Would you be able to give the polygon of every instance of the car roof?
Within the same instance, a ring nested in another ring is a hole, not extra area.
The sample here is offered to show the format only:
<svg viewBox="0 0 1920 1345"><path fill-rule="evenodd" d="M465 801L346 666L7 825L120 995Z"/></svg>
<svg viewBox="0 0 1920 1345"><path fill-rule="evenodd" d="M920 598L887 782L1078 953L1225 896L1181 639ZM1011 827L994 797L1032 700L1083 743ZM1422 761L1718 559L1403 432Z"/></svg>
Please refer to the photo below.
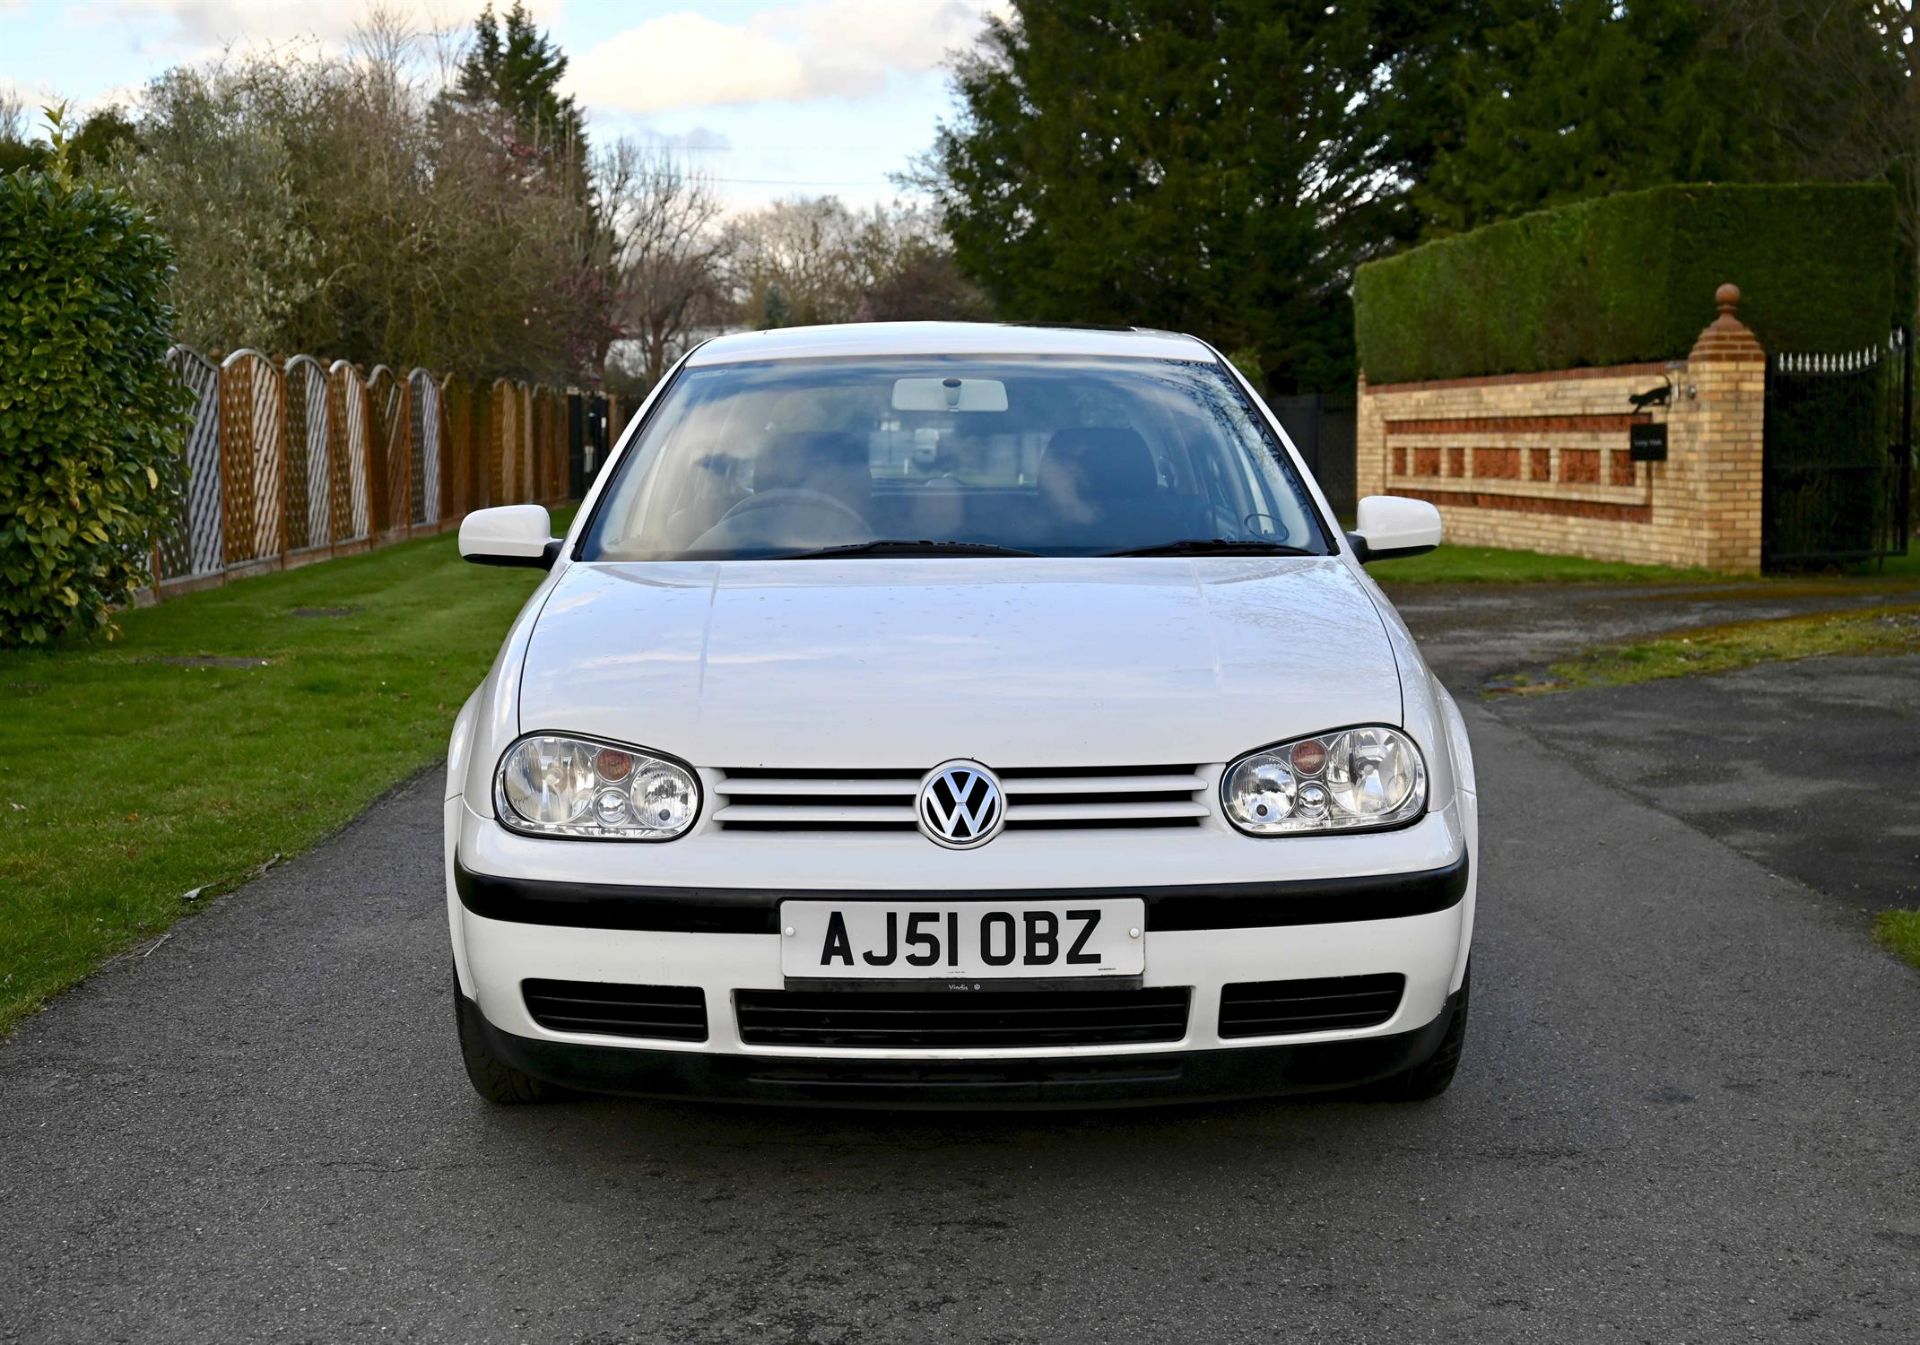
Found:
<svg viewBox="0 0 1920 1345"><path fill-rule="evenodd" d="M862 356L987 355L1071 355L1198 360L1214 360L1213 351L1195 337L1146 329L1108 329L955 322L887 322L790 327L720 336L701 345L688 357L690 366L773 360Z"/></svg>

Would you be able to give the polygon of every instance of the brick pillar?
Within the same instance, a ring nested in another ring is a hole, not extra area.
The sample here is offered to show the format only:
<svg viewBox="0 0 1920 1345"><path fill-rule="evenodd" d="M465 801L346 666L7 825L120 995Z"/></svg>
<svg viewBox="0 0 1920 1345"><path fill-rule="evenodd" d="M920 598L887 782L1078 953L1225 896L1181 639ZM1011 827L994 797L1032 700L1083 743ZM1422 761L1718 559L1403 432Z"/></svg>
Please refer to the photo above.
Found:
<svg viewBox="0 0 1920 1345"><path fill-rule="evenodd" d="M1736 316L1740 293L1736 285L1722 284L1715 293L1720 315L1702 331L1687 359L1687 380L1695 392L1686 417L1686 444L1674 444L1692 488L1699 563L1720 571L1757 572L1761 562L1764 413L1766 354L1755 336Z"/></svg>
<svg viewBox="0 0 1920 1345"><path fill-rule="evenodd" d="M1355 499L1387 492L1387 448L1385 440L1385 425L1378 399L1370 396L1366 374L1362 370L1357 377L1356 424Z"/></svg>

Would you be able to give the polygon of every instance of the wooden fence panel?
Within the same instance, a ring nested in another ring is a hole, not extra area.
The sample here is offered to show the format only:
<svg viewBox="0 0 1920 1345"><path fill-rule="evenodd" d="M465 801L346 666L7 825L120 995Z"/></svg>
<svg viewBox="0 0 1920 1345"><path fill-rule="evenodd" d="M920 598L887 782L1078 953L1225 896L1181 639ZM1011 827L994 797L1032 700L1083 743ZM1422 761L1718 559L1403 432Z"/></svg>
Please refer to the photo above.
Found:
<svg viewBox="0 0 1920 1345"><path fill-rule="evenodd" d="M370 411L369 440L372 452L372 475L375 483L374 530L377 535L407 528L411 518L412 471L411 430L407 385L386 366L376 366L367 378L367 394Z"/></svg>
<svg viewBox="0 0 1920 1345"><path fill-rule="evenodd" d="M339 359L329 369L331 452L333 475L332 503L335 543L366 540L371 537L373 517L373 477L370 447L368 402L365 381L350 363Z"/></svg>
<svg viewBox="0 0 1920 1345"><path fill-rule="evenodd" d="M186 442L186 496L184 513L161 537L158 547L156 579L165 580L216 574L224 565L222 526L222 480L220 464L220 421L219 368L190 348L175 345L167 355L169 365L196 399Z"/></svg>
<svg viewBox="0 0 1920 1345"><path fill-rule="evenodd" d="M333 525L329 380L325 369L313 357L300 355L287 360L285 375L288 455L286 533L289 551L330 546L335 539Z"/></svg>
<svg viewBox="0 0 1920 1345"><path fill-rule="evenodd" d="M483 383L417 368L402 376L381 365L365 376L345 360L326 366L308 355L294 355L281 365L252 349L236 350L218 365L186 347L174 347L167 362L196 400L185 446L187 481L182 515L157 538L154 549L155 580L164 591L287 562L296 554L359 548L419 529L431 529L493 504L561 501L570 490L568 396L551 388L503 379Z"/></svg>
<svg viewBox="0 0 1920 1345"><path fill-rule="evenodd" d="M238 350L223 360L220 372L221 427L220 435L223 506L224 562L230 568L280 556L284 550L283 511L285 472L285 406L283 378L271 361L256 351Z"/></svg>
<svg viewBox="0 0 1920 1345"><path fill-rule="evenodd" d="M415 368L407 377L410 441L410 464L412 483L410 521L416 525L435 525L441 517L443 454L439 387L425 369Z"/></svg>

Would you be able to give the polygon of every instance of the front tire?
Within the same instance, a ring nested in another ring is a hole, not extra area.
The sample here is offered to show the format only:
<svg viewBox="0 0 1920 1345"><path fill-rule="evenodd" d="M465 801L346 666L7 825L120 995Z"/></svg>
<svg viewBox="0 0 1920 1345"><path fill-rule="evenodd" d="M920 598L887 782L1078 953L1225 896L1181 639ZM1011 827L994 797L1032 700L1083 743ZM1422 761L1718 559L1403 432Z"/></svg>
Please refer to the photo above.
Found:
<svg viewBox="0 0 1920 1345"><path fill-rule="evenodd" d="M460 991L456 975L453 992L462 1057L468 1077L476 1093L490 1103L501 1105L520 1105L549 1101L559 1095L559 1090L500 1059L489 1046L478 1006Z"/></svg>
<svg viewBox="0 0 1920 1345"><path fill-rule="evenodd" d="M1420 1102L1437 1098L1447 1091L1453 1079L1463 1052L1467 1029L1471 979L1471 964L1467 968L1449 1026L1439 1046L1431 1057L1417 1065L1366 1087L1361 1094L1371 1100L1391 1102Z"/></svg>

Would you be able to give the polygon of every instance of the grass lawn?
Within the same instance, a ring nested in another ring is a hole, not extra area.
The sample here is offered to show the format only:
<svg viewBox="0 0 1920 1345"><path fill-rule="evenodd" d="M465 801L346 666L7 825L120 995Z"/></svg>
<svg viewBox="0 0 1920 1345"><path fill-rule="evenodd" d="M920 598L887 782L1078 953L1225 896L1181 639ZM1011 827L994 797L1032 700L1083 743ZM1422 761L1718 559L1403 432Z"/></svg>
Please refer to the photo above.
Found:
<svg viewBox="0 0 1920 1345"><path fill-rule="evenodd" d="M1920 538L1910 539L1907 555L1887 557L1882 561L1855 567L1851 573L1859 576L1870 578L1877 576L1885 578L1920 581Z"/></svg>
<svg viewBox="0 0 1920 1345"><path fill-rule="evenodd" d="M540 577L536 572L465 565L448 534L235 584L122 615L122 638L54 650L0 654L0 1031L112 954L157 934L200 899L237 884L274 857L302 851L350 819L386 789L443 756L453 714L486 670L509 622Z"/></svg>
<svg viewBox="0 0 1920 1345"><path fill-rule="evenodd" d="M1878 919L1875 932L1877 940L1886 948L1916 968L1920 968L1920 910L1891 910L1882 913Z"/></svg>
<svg viewBox="0 0 1920 1345"><path fill-rule="evenodd" d="M1683 676L1717 673L1761 663L1824 655L1920 654L1920 605L1904 604L1706 627L1635 642L1601 646L1549 666L1545 680L1516 680L1506 691L1555 691L1590 686L1629 684Z"/></svg>
<svg viewBox="0 0 1920 1345"><path fill-rule="evenodd" d="M1423 556L1376 562L1370 571L1385 588L1403 584L1577 582L1646 583L1723 580L1728 577L1706 569L1641 565L1495 548L1446 544Z"/></svg>

